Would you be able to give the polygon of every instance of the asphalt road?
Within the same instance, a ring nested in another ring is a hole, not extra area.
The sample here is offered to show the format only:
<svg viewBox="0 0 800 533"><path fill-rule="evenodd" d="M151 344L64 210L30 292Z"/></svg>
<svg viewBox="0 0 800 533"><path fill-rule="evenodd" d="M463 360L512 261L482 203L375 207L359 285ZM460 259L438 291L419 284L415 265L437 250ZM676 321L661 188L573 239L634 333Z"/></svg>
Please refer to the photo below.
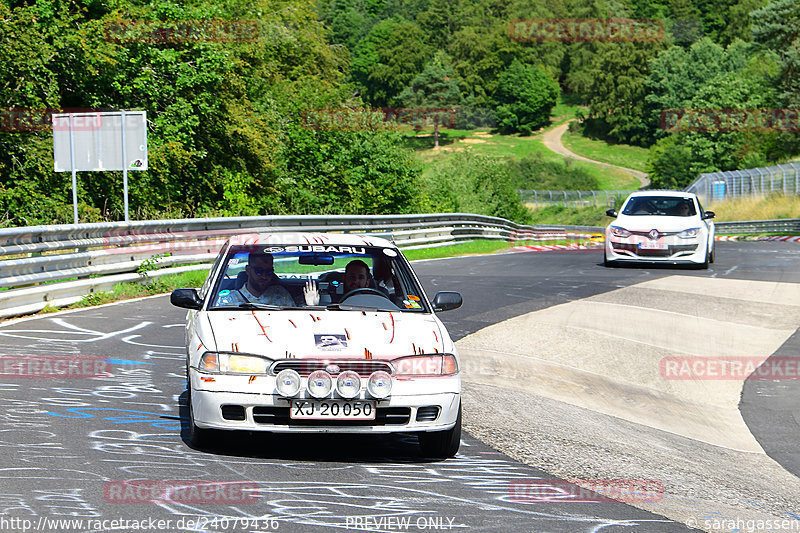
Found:
<svg viewBox="0 0 800 533"><path fill-rule="evenodd" d="M0 356L20 360L53 355L97 357L111 373L88 379L1 379L3 409L0 415L0 531L127 531L137 529L172 531L318 531L340 529L361 531L436 530L517 531L686 531L687 527L618 502L582 503L553 476L513 460L466 434L458 458L434 462L420 457L414 440L408 437L282 436L231 434L214 450L192 450L187 441L182 310L171 307L166 296L6 324L0 327ZM599 252L525 253L419 262L414 265L431 296L435 290L460 290L464 296L464 307L441 316L455 339L506 318L675 273L673 268L602 268ZM680 274L800 282L799 245L779 243L720 243L716 265L709 271L680 270ZM783 433L772 448L792 468L791 437L797 443L798 421L786 419ZM513 490L520 486L553 494L558 501L550 503L520 501ZM765 406L790 406L790 390L759 383L772 395L785 395ZM147 498L166 484L174 489L172 498ZM197 493L198 483L209 483L217 491ZM140 480L137 491L121 481ZM763 432L755 437L769 441L773 433ZM54 520L84 520L80 522L55 524Z"/></svg>

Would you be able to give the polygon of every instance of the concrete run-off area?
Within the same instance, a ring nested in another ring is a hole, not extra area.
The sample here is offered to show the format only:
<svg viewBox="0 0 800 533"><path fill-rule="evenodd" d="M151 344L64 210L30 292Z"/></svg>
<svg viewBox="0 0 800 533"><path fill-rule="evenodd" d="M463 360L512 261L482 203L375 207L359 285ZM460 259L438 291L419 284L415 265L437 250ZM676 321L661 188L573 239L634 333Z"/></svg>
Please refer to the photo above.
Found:
<svg viewBox="0 0 800 533"><path fill-rule="evenodd" d="M800 481L767 456L740 415L739 406L744 378L741 373L720 375L718 361L744 361L756 367L774 353L800 325L800 284L698 277L677 275L649 281L522 315L483 329L458 342L467 383L465 401L469 432L521 460L557 475L579 478L646 478L659 480L665 486L664 497L657 503L639 503L634 505L708 531L723 531L709 517L747 520L789 519L800 496ZM665 363L680 363L696 372L689 377L671 372Z"/></svg>

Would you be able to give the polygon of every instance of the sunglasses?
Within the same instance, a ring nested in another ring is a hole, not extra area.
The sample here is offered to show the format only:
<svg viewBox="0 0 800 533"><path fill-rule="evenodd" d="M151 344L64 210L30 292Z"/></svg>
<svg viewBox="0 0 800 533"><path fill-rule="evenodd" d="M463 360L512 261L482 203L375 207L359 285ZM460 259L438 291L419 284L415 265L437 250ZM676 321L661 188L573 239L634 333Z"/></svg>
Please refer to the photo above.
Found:
<svg viewBox="0 0 800 533"><path fill-rule="evenodd" d="M275 269L271 268L251 267L252 271L258 276L262 276L273 273Z"/></svg>

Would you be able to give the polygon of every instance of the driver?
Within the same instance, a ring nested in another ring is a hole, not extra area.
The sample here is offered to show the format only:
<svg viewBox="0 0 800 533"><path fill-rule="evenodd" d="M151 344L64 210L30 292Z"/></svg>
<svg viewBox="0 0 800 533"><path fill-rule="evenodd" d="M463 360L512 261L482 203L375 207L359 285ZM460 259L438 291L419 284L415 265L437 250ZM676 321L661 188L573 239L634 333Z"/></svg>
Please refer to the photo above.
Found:
<svg viewBox="0 0 800 533"><path fill-rule="evenodd" d="M356 259L348 263L345 270L343 289L343 295L360 288L368 288L370 283L370 276L369 267L364 261ZM318 289L315 282L309 280L304 288L304 296L306 304L310 306L314 306L319 305L320 298ZM337 303L340 299L340 295L335 294L331 294L333 303Z"/></svg>
<svg viewBox="0 0 800 533"><path fill-rule="evenodd" d="M370 278L369 267L363 260L352 260L346 267L344 281L344 295L351 291L360 288L366 288L369 286Z"/></svg>

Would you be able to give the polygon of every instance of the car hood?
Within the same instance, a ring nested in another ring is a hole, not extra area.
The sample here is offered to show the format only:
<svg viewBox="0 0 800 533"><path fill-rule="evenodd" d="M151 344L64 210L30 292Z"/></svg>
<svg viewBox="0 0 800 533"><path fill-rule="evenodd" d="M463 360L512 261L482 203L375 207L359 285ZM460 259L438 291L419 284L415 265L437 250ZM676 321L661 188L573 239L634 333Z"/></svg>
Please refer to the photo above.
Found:
<svg viewBox="0 0 800 533"><path fill-rule="evenodd" d="M290 358L360 358L391 359L398 356L420 353L440 353L453 351L452 342L434 315L398 312L352 311L271 311L249 310L245 311L211 311L206 313L218 351L230 351L257 354L275 359Z"/></svg>
<svg viewBox="0 0 800 533"><path fill-rule="evenodd" d="M703 223L699 217L683 217L656 215L642 215L632 216L620 215L611 225L622 227L630 231L641 231L648 232L654 228L662 232L676 232L691 228L703 227Z"/></svg>

